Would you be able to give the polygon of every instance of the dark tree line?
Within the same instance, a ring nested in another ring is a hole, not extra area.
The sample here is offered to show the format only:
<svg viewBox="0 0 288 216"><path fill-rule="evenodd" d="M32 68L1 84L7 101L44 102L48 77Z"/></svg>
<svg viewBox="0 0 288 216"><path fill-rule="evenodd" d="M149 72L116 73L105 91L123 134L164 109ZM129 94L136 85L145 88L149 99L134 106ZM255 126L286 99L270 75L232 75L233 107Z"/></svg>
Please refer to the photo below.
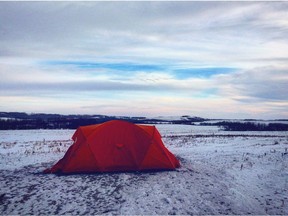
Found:
<svg viewBox="0 0 288 216"><path fill-rule="evenodd" d="M237 122L221 121L223 122L211 123L201 123L199 124L204 126L207 125L211 125L218 126L222 129L226 131L288 131L288 124L276 123L272 123L266 124L262 123L246 122Z"/></svg>
<svg viewBox="0 0 288 216"><path fill-rule="evenodd" d="M13 120L7 119L9 120L0 120L0 130L6 130L27 129L75 129L80 126L86 125L93 124L101 123L101 121L97 121L96 119L51 119L47 120L43 119L33 119L17 120Z"/></svg>
<svg viewBox="0 0 288 216"><path fill-rule="evenodd" d="M108 116L102 115L70 115L48 114L32 114L13 112L0 112L0 130L5 130L28 129L75 129L81 126L96 124L102 123L111 120L125 120L133 123L144 124L190 124L194 124L194 122L200 122L205 120L205 119L197 117L182 116L182 120L167 120L150 118L142 117Z"/></svg>
<svg viewBox="0 0 288 216"><path fill-rule="evenodd" d="M288 131L288 124L274 123L265 124L263 123L256 123L249 120L244 120L244 122L220 121L213 123L209 123L208 119L201 118L199 117L181 116L181 118L177 120L166 120L154 118L138 117L113 116L99 115L71 115L49 114L37 113L33 114L29 114L21 112L0 112L0 130L32 129L75 129L81 126L96 124L102 123L111 120L125 120L133 123L144 124L181 124L192 125L196 122L200 123L201 126L210 125L217 126L226 131Z"/></svg>

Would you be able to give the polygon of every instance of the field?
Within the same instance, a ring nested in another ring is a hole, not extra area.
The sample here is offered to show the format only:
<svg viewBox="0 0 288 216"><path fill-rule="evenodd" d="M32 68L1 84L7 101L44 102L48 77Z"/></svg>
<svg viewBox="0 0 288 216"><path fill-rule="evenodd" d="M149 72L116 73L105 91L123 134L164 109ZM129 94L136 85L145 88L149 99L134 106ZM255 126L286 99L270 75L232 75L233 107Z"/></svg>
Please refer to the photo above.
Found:
<svg viewBox="0 0 288 216"><path fill-rule="evenodd" d="M166 146L181 161L181 167L175 171L135 173L131 172L125 173L88 174L60 176L52 174L42 174L43 170L51 166L61 158L72 143L70 138L75 130L30 130L0 131L0 214L37 214L86 214L229 214L273 214L288 215L288 132L231 132L219 131L218 127L208 126L176 125L156 125Z"/></svg>

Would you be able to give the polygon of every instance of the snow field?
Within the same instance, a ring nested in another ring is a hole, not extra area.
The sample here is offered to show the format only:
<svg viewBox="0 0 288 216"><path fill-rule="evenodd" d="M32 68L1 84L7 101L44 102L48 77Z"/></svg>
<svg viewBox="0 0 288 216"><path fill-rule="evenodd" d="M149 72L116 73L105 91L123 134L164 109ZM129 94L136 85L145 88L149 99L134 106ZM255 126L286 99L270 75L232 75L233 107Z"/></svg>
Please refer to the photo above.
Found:
<svg viewBox="0 0 288 216"><path fill-rule="evenodd" d="M47 175L40 173L45 169L49 167L62 158L68 148L72 143L71 137L75 130L40 130L18 131L0 131L0 214L134 214L283 214L288 214L288 132L228 132L220 131L215 127L211 127L183 125L156 125L163 137L163 141L168 148L181 161L181 167L175 171L151 172L138 173L133 172L123 173L89 174L60 176L51 174Z"/></svg>

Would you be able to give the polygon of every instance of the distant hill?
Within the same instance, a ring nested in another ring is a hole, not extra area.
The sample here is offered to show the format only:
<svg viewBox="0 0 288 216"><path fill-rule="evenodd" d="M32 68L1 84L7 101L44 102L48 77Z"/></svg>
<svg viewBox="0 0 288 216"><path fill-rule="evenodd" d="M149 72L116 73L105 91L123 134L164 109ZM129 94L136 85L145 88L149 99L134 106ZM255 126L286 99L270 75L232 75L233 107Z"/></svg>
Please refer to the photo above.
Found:
<svg viewBox="0 0 288 216"><path fill-rule="evenodd" d="M231 131L288 131L288 120L284 119L272 120L268 121L253 119L224 120L222 119L206 119L204 118L186 115L180 116L161 116L153 118L141 117L114 116L100 115L65 115L55 114L35 113L29 114L22 112L0 112L0 130L11 130L34 129L75 129L82 126L102 123L111 120L123 120L139 124L178 124L206 126L218 126L220 130Z"/></svg>
<svg viewBox="0 0 288 216"><path fill-rule="evenodd" d="M175 118L167 117L166 119L163 117L155 118L137 117L117 116L95 115L65 115L55 114L35 113L29 114L22 112L0 112L0 130L26 129L75 129L81 126L102 123L111 120L125 120L133 123L144 124L193 124L196 122L201 122L209 120L198 117L192 117L187 115Z"/></svg>

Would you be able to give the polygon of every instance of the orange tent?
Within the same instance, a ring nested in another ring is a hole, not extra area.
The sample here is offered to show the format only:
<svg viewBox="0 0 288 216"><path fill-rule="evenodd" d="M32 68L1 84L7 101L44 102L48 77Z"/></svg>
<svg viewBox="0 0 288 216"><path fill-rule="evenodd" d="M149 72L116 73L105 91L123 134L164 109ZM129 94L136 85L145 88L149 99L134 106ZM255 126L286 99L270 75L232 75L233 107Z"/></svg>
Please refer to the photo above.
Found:
<svg viewBox="0 0 288 216"><path fill-rule="evenodd" d="M172 170L180 166L179 162L176 158L164 145L161 139L161 136L155 126L140 125L118 120L114 120L101 124L79 127L71 138L75 141L70 147L62 159L57 162L53 167L44 171L46 173L70 173L93 172L135 171L152 170Z"/></svg>

